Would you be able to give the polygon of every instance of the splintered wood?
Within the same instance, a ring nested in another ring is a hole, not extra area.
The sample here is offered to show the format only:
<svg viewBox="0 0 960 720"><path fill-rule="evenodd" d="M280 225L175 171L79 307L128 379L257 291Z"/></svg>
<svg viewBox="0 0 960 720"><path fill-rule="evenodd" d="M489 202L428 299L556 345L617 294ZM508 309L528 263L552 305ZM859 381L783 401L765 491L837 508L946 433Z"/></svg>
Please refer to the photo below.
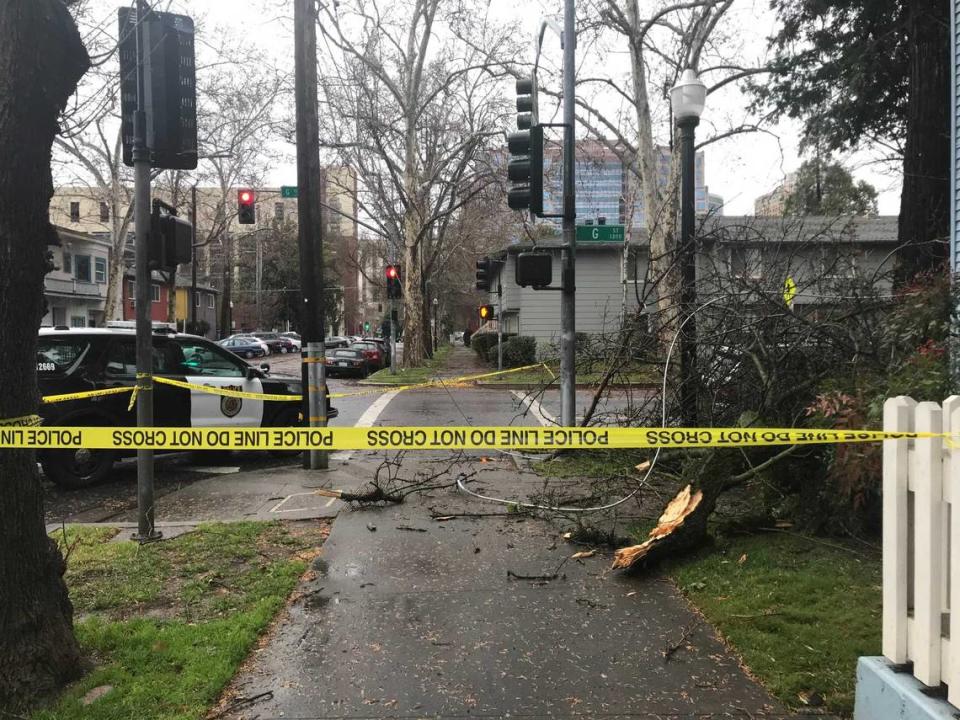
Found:
<svg viewBox="0 0 960 720"><path fill-rule="evenodd" d="M679 492L667 506L658 521L658 525L650 531L648 538L644 543L619 549L614 555L613 569L621 569L630 567L648 554L651 549L683 525L685 520L700 504L703 496L701 490L691 493L691 486L687 485L684 489Z"/></svg>

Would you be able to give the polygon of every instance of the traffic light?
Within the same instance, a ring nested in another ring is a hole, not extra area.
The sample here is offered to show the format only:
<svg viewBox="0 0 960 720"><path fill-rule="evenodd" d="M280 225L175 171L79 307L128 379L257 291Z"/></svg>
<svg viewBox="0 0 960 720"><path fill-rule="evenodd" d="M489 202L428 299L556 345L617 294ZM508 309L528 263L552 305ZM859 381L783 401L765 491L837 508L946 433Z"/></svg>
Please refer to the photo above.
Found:
<svg viewBox="0 0 960 720"><path fill-rule="evenodd" d="M399 265L387 265L385 269L386 274L387 296L388 299L402 299L402 285Z"/></svg>
<svg viewBox="0 0 960 720"><path fill-rule="evenodd" d="M491 259L487 256L476 261L476 290L489 291L491 282Z"/></svg>
<svg viewBox="0 0 960 720"><path fill-rule="evenodd" d="M192 262L192 224L176 215L176 209L154 198L150 222L150 237L148 261L151 269L166 270L174 270L178 265Z"/></svg>
<svg viewBox="0 0 960 720"><path fill-rule="evenodd" d="M486 322L495 318L495 313L493 305L485 304L487 305L481 305L478 310L481 324Z"/></svg>
<svg viewBox="0 0 960 720"><path fill-rule="evenodd" d="M370 323L369 321L365 321L363 325L364 331L364 333L369 333L370 329Z"/></svg>
<svg viewBox="0 0 960 720"><path fill-rule="evenodd" d="M255 224L256 220L255 201L255 192L250 189L240 189L238 192L238 224Z"/></svg>
<svg viewBox="0 0 960 720"><path fill-rule="evenodd" d="M543 127L538 123L537 108L536 87L534 78L524 78L516 80L517 101L516 99L518 132L510 133L507 139L510 158L508 162L508 178L512 184L508 191L508 205L511 209L529 210L532 215L543 216Z"/></svg>

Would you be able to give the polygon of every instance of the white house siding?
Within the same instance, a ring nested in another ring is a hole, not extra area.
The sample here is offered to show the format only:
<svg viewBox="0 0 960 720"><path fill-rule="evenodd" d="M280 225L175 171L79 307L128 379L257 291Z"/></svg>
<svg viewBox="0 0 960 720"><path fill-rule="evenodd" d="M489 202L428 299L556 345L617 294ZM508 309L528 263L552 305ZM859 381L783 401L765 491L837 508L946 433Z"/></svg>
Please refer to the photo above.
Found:
<svg viewBox="0 0 960 720"><path fill-rule="evenodd" d="M110 242L96 237L58 229L61 245L49 247L55 268L45 277L44 284L47 312L40 324L90 327L103 325L109 263ZM90 258L90 281L78 277L78 261L79 257ZM97 259L102 260L104 273L100 281L97 276ZM69 254L69 262L64 258Z"/></svg>

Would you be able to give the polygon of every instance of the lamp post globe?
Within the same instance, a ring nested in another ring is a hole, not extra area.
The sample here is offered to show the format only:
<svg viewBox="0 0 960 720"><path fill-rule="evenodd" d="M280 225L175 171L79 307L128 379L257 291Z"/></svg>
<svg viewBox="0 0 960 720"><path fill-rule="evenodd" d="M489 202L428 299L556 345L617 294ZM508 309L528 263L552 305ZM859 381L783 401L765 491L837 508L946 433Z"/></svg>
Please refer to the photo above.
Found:
<svg viewBox="0 0 960 720"><path fill-rule="evenodd" d="M670 97L672 113L678 121L688 118L699 118L703 113L705 106L707 91L705 84L700 80L695 70L689 68L684 70L680 78L670 91Z"/></svg>

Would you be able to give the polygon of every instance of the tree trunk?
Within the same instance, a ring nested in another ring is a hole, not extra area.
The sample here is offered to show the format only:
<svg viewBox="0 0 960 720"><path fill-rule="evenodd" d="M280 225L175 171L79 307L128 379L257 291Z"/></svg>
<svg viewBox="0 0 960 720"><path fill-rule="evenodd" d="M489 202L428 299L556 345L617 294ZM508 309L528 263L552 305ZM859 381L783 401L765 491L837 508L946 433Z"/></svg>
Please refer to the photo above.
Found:
<svg viewBox="0 0 960 720"><path fill-rule="evenodd" d="M118 252L115 242L109 258L107 295L105 303L104 316L105 321L123 319L123 287L125 266L122 247Z"/></svg>
<svg viewBox="0 0 960 720"><path fill-rule="evenodd" d="M423 311L423 298L420 265L420 248L418 243L410 242L411 233L415 238L412 226L414 221L410 220L404 247L404 300L403 367L408 368L420 367L426 356L423 331L424 316Z"/></svg>
<svg viewBox="0 0 960 720"><path fill-rule="evenodd" d="M898 255L897 280L903 284L918 272L937 266L948 257L948 242L950 142L949 119L949 0L915 0L907 4L910 74L907 120L907 135L904 149L903 184L898 231L898 242L903 246Z"/></svg>
<svg viewBox="0 0 960 720"><path fill-rule="evenodd" d="M56 241L55 233L49 221L49 201L52 196L51 147L58 130L58 116L90 62L73 20L60 0L6 0L0 4L0 150L0 323L5 339L0 345L0 420L35 414L38 403L36 368L37 331L42 316L43 278L50 268L46 258L47 245ZM80 651L73 631L72 608L63 579L65 564L55 544L46 535L43 516L43 497L32 450L0 450L0 478L4 479L0 500L0 707L10 710L25 706L33 698L53 691L80 673Z"/></svg>

